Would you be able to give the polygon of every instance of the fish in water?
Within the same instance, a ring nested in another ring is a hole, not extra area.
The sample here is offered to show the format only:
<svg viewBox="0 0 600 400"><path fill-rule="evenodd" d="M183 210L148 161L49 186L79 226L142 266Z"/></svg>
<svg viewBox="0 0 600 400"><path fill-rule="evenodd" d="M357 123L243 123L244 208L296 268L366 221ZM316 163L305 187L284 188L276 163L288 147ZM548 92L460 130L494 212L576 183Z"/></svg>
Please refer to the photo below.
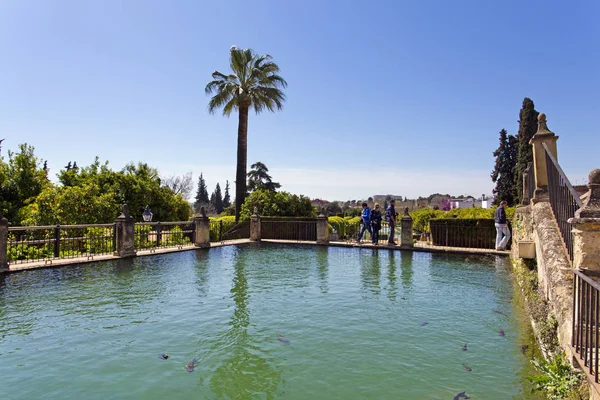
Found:
<svg viewBox="0 0 600 400"><path fill-rule="evenodd" d="M499 332L499 336L505 336L505 333L503 329L499 329L498 334Z"/></svg>
<svg viewBox="0 0 600 400"><path fill-rule="evenodd" d="M187 372L191 372L195 370L194 369L198 362L197 359L193 359L188 363L187 363L185 368Z"/></svg>
<svg viewBox="0 0 600 400"><path fill-rule="evenodd" d="M471 398L463 391L454 396L453 400L458 400L462 398L467 399Z"/></svg>
<svg viewBox="0 0 600 400"><path fill-rule="evenodd" d="M427 321L423 321L425 322L421 323L421 327L423 327L429 324L428 323Z"/></svg>
<svg viewBox="0 0 600 400"><path fill-rule="evenodd" d="M465 370L465 371L470 372L472 371L472 368L471 368L465 364L463 364L463 366Z"/></svg>
<svg viewBox="0 0 600 400"><path fill-rule="evenodd" d="M529 345L527 344L523 344L521 346L520 345L521 353L525 355L529 347Z"/></svg>
<svg viewBox="0 0 600 400"><path fill-rule="evenodd" d="M460 348L464 351L465 351L469 350L467 348L467 344L466 343Z"/></svg>
<svg viewBox="0 0 600 400"><path fill-rule="evenodd" d="M508 317L509 316L505 313L496 309L493 309L493 313L494 312L501 315Z"/></svg>
<svg viewBox="0 0 600 400"><path fill-rule="evenodd" d="M277 337L279 341L286 345L290 345L290 341L286 338L282 336L279 334L277 334Z"/></svg>
<svg viewBox="0 0 600 400"><path fill-rule="evenodd" d="M166 360L169 358L168 354L164 353L165 354L159 354L158 357L159 359Z"/></svg>

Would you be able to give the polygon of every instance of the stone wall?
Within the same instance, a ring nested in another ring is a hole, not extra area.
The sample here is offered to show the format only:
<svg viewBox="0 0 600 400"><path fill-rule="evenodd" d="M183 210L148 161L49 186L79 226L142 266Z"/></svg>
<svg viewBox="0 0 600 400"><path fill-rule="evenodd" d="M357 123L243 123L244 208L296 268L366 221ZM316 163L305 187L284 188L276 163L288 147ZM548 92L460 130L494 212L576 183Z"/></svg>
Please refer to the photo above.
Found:
<svg viewBox="0 0 600 400"><path fill-rule="evenodd" d="M513 241L513 249L511 255L513 259L518 259L518 241L535 241L538 281L539 287L544 298L548 303L551 311L556 318L558 323L557 335L560 346L570 355L570 348L572 327L573 275L570 261L551 207L548 202L540 202L524 207L519 207L515 214Z"/></svg>

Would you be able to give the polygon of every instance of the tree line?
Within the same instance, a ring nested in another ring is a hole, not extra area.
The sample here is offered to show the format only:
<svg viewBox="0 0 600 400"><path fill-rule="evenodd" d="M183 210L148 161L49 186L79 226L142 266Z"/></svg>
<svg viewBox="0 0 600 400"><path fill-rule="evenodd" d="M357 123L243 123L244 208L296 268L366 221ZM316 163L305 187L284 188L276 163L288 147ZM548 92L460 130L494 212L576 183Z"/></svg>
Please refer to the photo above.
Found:
<svg viewBox="0 0 600 400"><path fill-rule="evenodd" d="M127 204L133 216L139 220L146 205L150 205L155 219L164 221L181 220L188 220L191 212L189 205L181 193L177 194L162 182L157 169L150 166L146 163L130 163L120 170L114 171L107 161L102 164L97 156L90 166L78 166L76 162L71 161L57 173L58 183L53 183L49 178L48 162L37 157L33 146L23 143L18 146L18 152L8 151L7 161L0 154L0 215L4 216L14 225L96 224L113 222L120 212L123 204Z"/></svg>
<svg viewBox="0 0 600 400"><path fill-rule="evenodd" d="M205 180L202 172L198 181L195 199L193 207L198 214L202 206L208 214L214 214L235 215L235 207L232 207L232 203L229 192L229 181L226 181L224 195L221 191L220 183L217 183L215 189L209 197ZM281 186L281 184L273 181L266 165L259 161L251 165L251 169L247 174L247 192L245 197L256 191L265 191L275 193Z"/></svg>

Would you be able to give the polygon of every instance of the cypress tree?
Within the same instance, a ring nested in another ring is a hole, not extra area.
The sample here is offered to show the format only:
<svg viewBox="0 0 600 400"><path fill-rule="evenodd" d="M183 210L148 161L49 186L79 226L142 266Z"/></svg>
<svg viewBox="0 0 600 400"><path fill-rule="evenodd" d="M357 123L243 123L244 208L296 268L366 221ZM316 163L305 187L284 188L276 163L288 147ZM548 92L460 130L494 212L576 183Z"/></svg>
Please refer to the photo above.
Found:
<svg viewBox="0 0 600 400"><path fill-rule="evenodd" d="M226 183L223 200L223 205L225 208L231 206L231 201L229 191L229 184L227 180Z"/></svg>
<svg viewBox="0 0 600 400"><path fill-rule="evenodd" d="M518 153L515 167L514 180L515 178L514 184L516 188L516 196L515 200L522 201L523 193L522 194L523 184L522 182L524 170L526 169L529 162L533 162L533 154L532 147L529 142L537 130L537 118L539 114L535 109L533 101L526 97L523 101L522 107L519 114L519 130L517 136Z"/></svg>
<svg viewBox="0 0 600 400"><path fill-rule="evenodd" d="M497 184L493 190L493 192L496 197L495 202L497 205L503 200L507 201L509 205L515 204L516 199L515 176L515 167L517 156L517 138L512 135L508 135L505 129L500 130L499 147L495 150L493 154L496 159L494 169L491 174L492 181Z"/></svg>
<svg viewBox="0 0 600 400"><path fill-rule="evenodd" d="M195 203L194 205L196 210L199 210L201 206L209 203L210 201L205 181L201 172L198 182L197 191L195 198Z"/></svg>
<svg viewBox="0 0 600 400"><path fill-rule="evenodd" d="M223 211L224 207L221 191L219 183L217 183L214 191L211 196L211 203L214 207L217 214L219 214Z"/></svg>

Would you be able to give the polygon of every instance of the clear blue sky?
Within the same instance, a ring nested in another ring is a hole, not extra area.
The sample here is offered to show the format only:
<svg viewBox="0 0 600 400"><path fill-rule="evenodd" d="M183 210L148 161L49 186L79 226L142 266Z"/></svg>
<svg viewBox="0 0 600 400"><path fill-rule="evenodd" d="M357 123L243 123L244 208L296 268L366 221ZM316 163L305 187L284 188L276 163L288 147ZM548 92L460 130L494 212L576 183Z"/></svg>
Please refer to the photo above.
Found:
<svg viewBox="0 0 600 400"><path fill-rule="evenodd" d="M518 114L524 97L532 97L538 111L547 113L549 128L558 135L558 158L573 183L582 183L592 169L600 167L600 122L600 2L595 0L566 2L469 0L453 1L232 1L0 0L0 138L6 137L2 153L24 142L34 145L38 156L48 161L52 176L70 160L87 166L97 155L118 170L130 161L144 161L158 168L163 175L203 172L209 188L235 179L237 116L209 115L204 88L213 70L228 72L228 52L231 44L271 54L289 84L284 111L249 116L248 162L263 161L284 190L316 197L345 200L389 193L412 197L438 192L455 194L490 194L493 187L490 177L501 128L516 134Z"/></svg>

